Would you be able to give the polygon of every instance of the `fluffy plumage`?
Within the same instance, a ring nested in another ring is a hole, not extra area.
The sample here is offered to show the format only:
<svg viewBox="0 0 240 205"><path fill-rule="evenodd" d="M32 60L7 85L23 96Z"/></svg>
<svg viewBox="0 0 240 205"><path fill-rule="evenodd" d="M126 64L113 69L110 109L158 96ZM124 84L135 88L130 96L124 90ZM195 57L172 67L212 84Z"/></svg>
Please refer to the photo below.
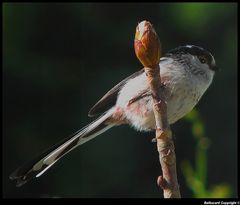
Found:
<svg viewBox="0 0 240 205"><path fill-rule="evenodd" d="M127 123L138 130L145 131L155 129L155 121L152 108L153 103L144 70L140 70L119 83L103 96L93 107L89 112L89 116L102 115L94 121L71 136L65 139L51 148L44 152L38 157L20 167L10 175L10 179L17 181L17 186L21 186L34 177L39 177L61 158L78 146L92 139L114 126ZM188 45L179 47L171 51L161 58L160 63L161 82L163 83L163 91L166 98L168 109L168 120L170 124L174 123L190 111L195 106L211 83L216 69L216 63L211 53L199 47Z"/></svg>

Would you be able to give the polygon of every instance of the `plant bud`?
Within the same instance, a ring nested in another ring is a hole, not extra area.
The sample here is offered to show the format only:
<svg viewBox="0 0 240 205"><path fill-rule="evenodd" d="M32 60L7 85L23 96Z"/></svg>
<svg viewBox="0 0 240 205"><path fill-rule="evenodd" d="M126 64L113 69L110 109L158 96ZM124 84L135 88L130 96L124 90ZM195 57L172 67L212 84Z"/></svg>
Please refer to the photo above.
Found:
<svg viewBox="0 0 240 205"><path fill-rule="evenodd" d="M161 48L160 41L156 32L151 23L147 21L143 21L137 25L134 43L135 52L137 57L143 65L143 66L147 67L151 67L156 65L159 64L160 60L161 52Z"/></svg>

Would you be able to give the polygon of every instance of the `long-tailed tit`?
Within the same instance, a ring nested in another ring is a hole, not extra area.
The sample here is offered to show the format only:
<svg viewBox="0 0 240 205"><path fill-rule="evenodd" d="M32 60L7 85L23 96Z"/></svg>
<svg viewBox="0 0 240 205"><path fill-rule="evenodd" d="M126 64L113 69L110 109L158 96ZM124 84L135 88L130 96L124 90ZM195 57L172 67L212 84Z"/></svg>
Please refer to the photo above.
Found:
<svg viewBox="0 0 240 205"><path fill-rule="evenodd" d="M127 123L139 131L146 131L155 129L155 120L153 110L153 103L146 76L143 69L128 77L115 86L102 97L93 107L89 112L89 117L100 115L96 120L49 149L36 158L20 167L16 171L11 174L10 179L17 180L17 186L21 186L31 179L40 176L65 155L78 146L92 139L115 126ZM187 45L178 47L168 52L165 56L160 59L160 70L161 80L163 87L162 91L165 97L168 107L167 114L169 124L173 124L193 109L200 99L211 83L215 72L217 69L214 58L210 52L197 46L191 45Z"/></svg>

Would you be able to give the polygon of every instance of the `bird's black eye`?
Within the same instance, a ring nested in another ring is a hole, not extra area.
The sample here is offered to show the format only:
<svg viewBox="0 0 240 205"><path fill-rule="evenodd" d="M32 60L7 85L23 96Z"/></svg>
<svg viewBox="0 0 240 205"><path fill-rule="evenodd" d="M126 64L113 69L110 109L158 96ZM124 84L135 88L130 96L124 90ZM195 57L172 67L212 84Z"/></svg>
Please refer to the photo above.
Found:
<svg viewBox="0 0 240 205"><path fill-rule="evenodd" d="M198 56L199 61L203 64L206 63L206 58L203 56Z"/></svg>

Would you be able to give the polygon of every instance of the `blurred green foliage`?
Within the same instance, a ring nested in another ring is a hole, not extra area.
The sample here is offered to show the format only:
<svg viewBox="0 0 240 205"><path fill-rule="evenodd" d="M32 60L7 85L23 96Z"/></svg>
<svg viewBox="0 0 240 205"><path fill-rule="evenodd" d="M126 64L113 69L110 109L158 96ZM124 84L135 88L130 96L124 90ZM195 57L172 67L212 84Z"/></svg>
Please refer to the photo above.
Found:
<svg viewBox="0 0 240 205"><path fill-rule="evenodd" d="M195 167L192 166L190 161L183 161L181 164L182 170L186 180L188 187L192 190L194 198L227 198L232 197L232 190L229 184L225 184L213 185L208 189L207 176L208 173L207 168L207 149L209 148L210 140L205 133L204 124L200 116L200 114L195 108L191 112L184 117L185 120L191 123L192 130L192 134L195 139L196 143L195 154Z"/></svg>
<svg viewBox="0 0 240 205"><path fill-rule="evenodd" d="M150 142L155 133L139 133L126 126L116 127L77 149L57 163L44 175L19 189L8 178L9 174L19 165L37 155L45 149L90 122L87 114L92 105L112 87L124 78L142 68L133 50L133 40L137 23L145 19L152 22L162 42L163 54L179 45L192 44L204 47L212 52L220 70L215 76L212 84L198 104L197 109L201 116L201 122L189 123L181 119L171 127L175 136L175 144L177 159L178 176L182 196L190 198L203 196L203 192L214 197L221 196L237 196L237 82L237 3L2 3L3 29L3 68L2 72L3 96L3 133L3 196L12 198L21 197L143 197L162 197L162 192L157 189L156 180L160 170L156 145ZM201 180L201 195L189 188L189 182L179 167L184 161L188 163L183 170L190 172L191 180ZM206 138L205 133L211 137L211 146L206 155L205 151L210 139ZM226 187L221 188L223 182L232 188L228 195ZM192 125L194 134L189 131ZM218 187L210 191L217 183ZM200 141L197 136L204 136Z"/></svg>

